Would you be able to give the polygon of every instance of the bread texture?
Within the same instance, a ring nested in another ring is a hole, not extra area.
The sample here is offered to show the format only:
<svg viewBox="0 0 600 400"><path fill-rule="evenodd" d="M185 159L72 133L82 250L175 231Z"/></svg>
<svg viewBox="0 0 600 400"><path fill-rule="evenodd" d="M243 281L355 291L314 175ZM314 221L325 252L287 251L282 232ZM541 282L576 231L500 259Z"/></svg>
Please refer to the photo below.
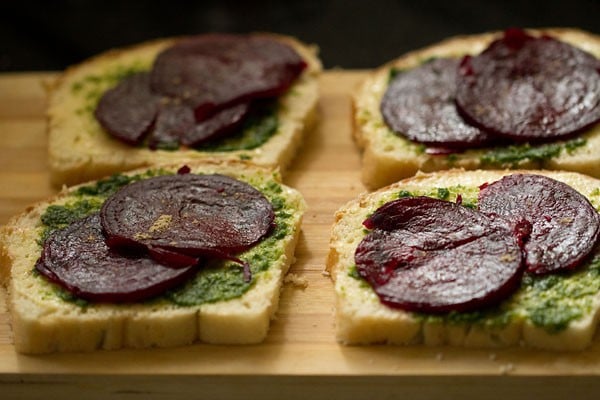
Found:
<svg viewBox="0 0 600 400"><path fill-rule="evenodd" d="M319 95L318 78L322 67L315 48L290 37L279 35L271 35L276 39L288 44L298 52L308 65L286 94L279 98L277 111L278 123L277 132L267 141L254 149L226 151L201 151L190 149L170 150L152 150L142 147L132 147L113 138L101 127L93 115L97 102L104 92L118 83L121 78L131 72L149 70L158 53L174 43L177 39L163 39L140 44L135 46L106 52L68 69L54 82L48 85L48 151L51 180L54 186L69 185L103 177L114 173L157 164L198 160L217 157L230 160L249 160L258 165L272 167L277 166L283 171L293 158L302 142L303 133L314 125L317 117L316 107Z"/></svg>
<svg viewBox="0 0 600 400"><path fill-rule="evenodd" d="M425 152L425 146L411 141L396 134L387 127L380 112L381 100L388 86L391 71L413 68L432 58L446 57L459 58L468 54L478 54L487 47L490 42L501 36L501 32L454 37L431 46L408 53L376 69L364 80L353 94L353 136L358 146L362 151L362 181L369 189L375 189L413 175L418 171L429 172L453 168L476 169L542 169L575 171L600 178L600 123L571 139L538 145L521 145L517 146L473 149L449 155L432 155ZM596 57L600 57L600 37L580 30L564 28L529 30L534 35L547 34L589 52Z"/></svg>
<svg viewBox="0 0 600 400"><path fill-rule="evenodd" d="M335 215L327 261L327 267L335 283L337 340L344 344L387 344L408 345L412 344L441 345L488 348L524 345L530 347L554 350L580 350L588 346L592 340L598 322L600 305L600 252L597 248L588 261L574 272L558 277L549 277L522 283L518 291L500 305L482 312L456 313L435 316L404 311L383 305L369 284L358 276L355 270L354 254L358 245L366 234L362 222L381 205L408 193L436 197L441 193L451 201L455 201L458 194L462 195L463 203L475 204L480 185L498 180L505 175L513 173L533 173L547 176L566 183L587 197L596 209L600 209L600 180L572 172L508 170L450 170L431 173L422 173L371 193L366 193L340 208Z"/></svg>
<svg viewBox="0 0 600 400"><path fill-rule="evenodd" d="M202 299L198 304L182 304L165 295L153 300L137 303L108 304L77 301L35 271L34 266L41 252L40 238L44 228L41 217L51 205L73 204L78 201L103 201L101 196L81 194L80 187L100 187L93 182L64 190L53 199L31 207L23 214L12 218L0 231L0 280L7 289L7 299L16 350L22 353L85 352L101 349L164 347L187 345L198 341L219 344L247 344L262 342L267 334L270 322L278 308L279 292L284 276L293 262L305 203L300 193L281 184L279 173L275 170L256 166L240 161L206 161L189 163L192 173L217 173L230 176L248 183L260 190L274 206L277 228L259 243L239 256L242 260L248 261L253 270L253 283L238 295L220 298L220 294ZM239 266L223 261L217 261L210 279L217 285L221 278L227 285L226 269ZM178 164L149 170L159 174L175 172L182 165ZM126 176L147 175L148 170L134 170ZM195 279L207 270L203 267L197 274Z"/></svg>

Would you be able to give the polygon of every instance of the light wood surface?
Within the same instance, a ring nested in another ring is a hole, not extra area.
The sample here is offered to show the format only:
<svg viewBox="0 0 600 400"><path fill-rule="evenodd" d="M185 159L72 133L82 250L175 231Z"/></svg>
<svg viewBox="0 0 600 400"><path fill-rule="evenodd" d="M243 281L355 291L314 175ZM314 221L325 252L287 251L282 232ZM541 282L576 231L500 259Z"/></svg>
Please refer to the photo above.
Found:
<svg viewBox="0 0 600 400"><path fill-rule="evenodd" d="M285 183L303 192L309 207L305 216L302 234L292 272L308 281L306 289L286 283L282 292L280 309L264 344L251 346L225 346L197 345L172 349L132 350L86 354L58 354L34 357L16 354L13 348L4 292L0 291L0 398L35 398L41 395L61 394L68 398L85 393L85 398L152 398L199 397L205 394L207 398L312 398L385 398L401 396L413 399L430 398L441 395L450 398L534 398L539 395L549 399L581 396L590 399L600 394L600 338L589 350L579 353L553 353L522 349L486 350L389 346L345 347L336 343L334 337L334 299L332 282L323 272L333 214L337 208L364 190L359 178L360 156L351 139L350 102L348 95L365 73L358 71L327 71L321 80L320 124L308 136L302 150L285 176ZM52 73L0 74L0 225L27 206L52 194L47 172L43 82L57 77Z"/></svg>

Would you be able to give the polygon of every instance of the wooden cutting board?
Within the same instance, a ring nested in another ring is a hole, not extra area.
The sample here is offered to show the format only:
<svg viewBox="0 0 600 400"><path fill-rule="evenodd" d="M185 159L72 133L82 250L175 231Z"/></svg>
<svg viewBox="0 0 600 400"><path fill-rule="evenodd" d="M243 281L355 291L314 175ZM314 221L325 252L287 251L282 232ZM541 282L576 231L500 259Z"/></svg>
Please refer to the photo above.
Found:
<svg viewBox="0 0 600 400"><path fill-rule="evenodd" d="M360 71L333 71L324 72L321 81L320 124L308 136L301 152L284 178L285 183L300 190L309 204L292 272L307 283L306 287L289 283L282 289L280 309L264 344L249 346L227 346L197 345L172 349L129 350L88 354L58 354L42 356L16 355L12 342L4 292L0 291L0 397L36 398L42 395L80 396L85 392L85 398L160 398L189 397L262 399L275 398L380 398L401 395L413 399L438 397L531 399L538 395L548 399L583 396L591 400L600 394L600 338L588 351L577 353L554 353L522 349L488 350L384 346L346 347L336 343L334 333L334 301L332 281L323 273L331 224L335 210L365 189L360 181L360 155L351 139L350 103L349 94L365 73ZM29 205L56 192L49 184L46 162L46 145L43 82L57 78L55 73L0 74L0 225Z"/></svg>

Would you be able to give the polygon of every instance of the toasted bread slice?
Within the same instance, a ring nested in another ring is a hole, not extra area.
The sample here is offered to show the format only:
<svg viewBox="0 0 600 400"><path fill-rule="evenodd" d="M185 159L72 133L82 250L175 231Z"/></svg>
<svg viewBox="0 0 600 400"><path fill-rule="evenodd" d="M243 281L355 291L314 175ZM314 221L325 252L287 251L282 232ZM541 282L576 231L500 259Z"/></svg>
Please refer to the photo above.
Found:
<svg viewBox="0 0 600 400"><path fill-rule="evenodd" d="M421 195L436 197L442 196L453 202L460 193L464 203L476 204L480 184L497 180L513 172L541 174L566 183L587 197L596 209L600 209L600 180L572 172L508 170L450 170L426 174L422 173L369 194L364 194L340 208L336 214L331 236L327 267L335 283L337 340L345 344L366 344L370 343L448 345L471 347L497 347L522 345L553 350L579 350L589 345L596 329L600 306L600 251L596 250L592 257L582 266L572 273L546 278L537 278L522 284L519 290L499 306L487 311L438 315L419 314L391 308L382 304L370 285L356 274L354 256L356 248L366 234L362 222L381 205L402 195Z"/></svg>
<svg viewBox="0 0 600 400"><path fill-rule="evenodd" d="M579 172L600 178L600 123L572 139L539 145L489 148L475 149L448 155L433 155L425 153L425 146L410 141L392 132L385 123L380 111L381 100L387 88L391 71L414 68L429 59L439 57L449 57L458 58L468 54L477 54L486 48L490 42L499 37L500 33L487 33L476 35L454 37L431 46L408 53L382 66L371 73L361 84L353 95L353 105L354 139L363 152L362 161L362 181L368 188L375 189L413 175L418 171L429 172L453 168L478 169L518 168L535 169L567 170ZM580 48L600 58L600 36L573 29L546 29L530 31L534 34L547 34Z"/></svg>
<svg viewBox="0 0 600 400"><path fill-rule="evenodd" d="M316 54L316 49L287 36L272 35L277 39L292 46L304 59L308 65L286 94L279 98L277 110L278 124L277 131L264 143L256 148L227 151L200 151L191 149L169 150L152 150L142 147L132 147L113 138L100 126L93 114L97 103L102 94L130 72L149 70L157 54L175 42L175 39L166 39L149 42L127 48L109 51L68 69L53 83L49 85L49 96L47 113L49 138L48 150L51 180L55 186L69 185L95 179L115 173L141 167L164 163L190 161L216 157L234 160L249 160L258 165L285 168L291 161L302 141L303 132L310 128L316 120L316 107L318 99L318 76L321 70L321 64Z"/></svg>
<svg viewBox="0 0 600 400"><path fill-rule="evenodd" d="M274 206L277 228L258 244L240 255L240 259L248 261L253 270L253 281L230 293L232 268L240 269L238 265L218 260L213 268L200 270L194 279L202 284L203 274L210 280L211 295L193 295L181 301L175 296L164 295L154 300L133 304L103 304L80 301L48 281L40 274L34 271L34 265L41 252L41 238L46 226L40 219L51 205L65 205L72 208L83 202L99 206L107 196L105 191L112 183L127 181L126 177L173 173L180 165L133 171L127 174L103 180L101 186L94 182L64 190L54 198L29 208L24 214L15 217L0 229L0 280L8 290L7 302L10 313L16 351L27 353L44 353L106 349L160 347L184 345L199 341L210 343L233 344L258 343L267 335L270 320L278 308L279 291L284 276L293 261L305 204L301 195L296 191L281 184L278 171L238 161L207 161L190 163L191 173L219 173L247 182L262 192ZM189 294L184 286L179 293Z"/></svg>

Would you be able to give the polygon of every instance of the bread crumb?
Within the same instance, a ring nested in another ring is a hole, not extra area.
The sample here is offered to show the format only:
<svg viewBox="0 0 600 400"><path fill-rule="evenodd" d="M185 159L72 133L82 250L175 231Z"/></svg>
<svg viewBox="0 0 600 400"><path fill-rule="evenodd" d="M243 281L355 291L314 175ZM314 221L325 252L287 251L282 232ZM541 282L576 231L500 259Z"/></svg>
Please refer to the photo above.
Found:
<svg viewBox="0 0 600 400"><path fill-rule="evenodd" d="M331 277L331 275L329 271L325 270L324 269L321 273L321 275L327 277Z"/></svg>
<svg viewBox="0 0 600 400"><path fill-rule="evenodd" d="M442 361L444 357L443 353L440 352L436 354L435 357L437 361Z"/></svg>
<svg viewBox="0 0 600 400"><path fill-rule="evenodd" d="M309 286L308 285L308 280L305 278L293 273L289 273L285 276L284 281L285 284L291 283L294 287L304 289Z"/></svg>
<svg viewBox="0 0 600 400"><path fill-rule="evenodd" d="M515 368L514 364L510 363L509 363L502 365L499 367L501 375L502 374L507 374L515 369Z"/></svg>
<svg viewBox="0 0 600 400"><path fill-rule="evenodd" d="M497 359L497 355L494 353L489 353L488 358L490 359L488 360L495 361Z"/></svg>

